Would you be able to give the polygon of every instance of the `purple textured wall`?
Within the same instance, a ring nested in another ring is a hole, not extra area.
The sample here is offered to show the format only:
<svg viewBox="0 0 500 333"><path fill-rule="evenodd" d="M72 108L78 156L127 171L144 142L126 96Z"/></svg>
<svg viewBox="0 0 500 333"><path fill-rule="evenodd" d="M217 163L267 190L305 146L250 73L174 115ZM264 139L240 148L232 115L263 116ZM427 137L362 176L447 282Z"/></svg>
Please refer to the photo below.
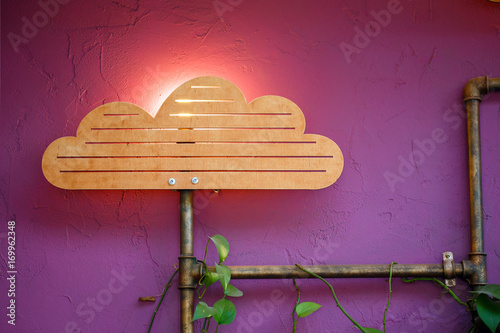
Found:
<svg viewBox="0 0 500 333"><path fill-rule="evenodd" d="M159 294L174 268L179 248L178 193L167 191L66 191L53 187L43 177L40 160L46 147L59 136L73 136L81 119L98 105L118 100L132 102L153 113L174 87L195 76L217 75L238 85L249 101L259 96L273 94L289 98L301 107L307 120L306 132L328 136L338 143L345 156L345 169L336 185L319 191L241 191L201 192L195 194L195 256L202 257L207 236L223 234L232 245L228 265L265 264L340 264L439 263L443 251L452 251L457 261L465 260L469 251L469 223L466 133L461 102L462 88L471 77L500 75L500 5L483 0L443 1L378 0L374 1L286 1L244 0L198 1L122 0L104 1L32 0L28 1L2 1L1 83L0 262L0 332L145 332L155 305L137 303L137 297ZM470 321L467 312L431 283L405 284L397 279L393 284L392 304L388 316L389 332L465 332ZM238 310L236 322L218 332L291 332L291 314L296 296L290 281L233 281L246 295L234 301ZM499 221L500 211L500 94L489 96L482 104L483 178L486 246L490 283L500 283ZM388 287L386 279L333 280L342 305L361 325L381 328ZM299 281L303 301L316 301L324 306L320 311L299 321L299 332L356 332L351 323L338 311L329 292L320 281ZM16 326L7 324L7 223L16 220ZM154 332L175 332L179 330L178 289L172 288L157 316ZM459 282L458 295L467 298L465 283ZM221 293L215 287L208 301ZM366 25L375 20L372 11L381 23ZM359 34L367 28L370 37ZM283 293L279 300L270 296ZM216 260L212 251L209 262Z"/></svg>

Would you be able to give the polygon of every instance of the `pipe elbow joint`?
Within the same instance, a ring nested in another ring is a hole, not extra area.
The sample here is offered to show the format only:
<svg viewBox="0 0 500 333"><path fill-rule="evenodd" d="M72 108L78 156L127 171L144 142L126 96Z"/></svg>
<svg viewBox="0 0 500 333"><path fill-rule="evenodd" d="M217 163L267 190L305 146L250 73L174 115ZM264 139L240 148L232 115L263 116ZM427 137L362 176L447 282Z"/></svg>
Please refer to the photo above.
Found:
<svg viewBox="0 0 500 333"><path fill-rule="evenodd" d="M490 81L487 76L483 77L477 77L470 80L468 82L465 86L464 91L464 102L471 100L476 100L481 101L484 95L489 93L489 85Z"/></svg>

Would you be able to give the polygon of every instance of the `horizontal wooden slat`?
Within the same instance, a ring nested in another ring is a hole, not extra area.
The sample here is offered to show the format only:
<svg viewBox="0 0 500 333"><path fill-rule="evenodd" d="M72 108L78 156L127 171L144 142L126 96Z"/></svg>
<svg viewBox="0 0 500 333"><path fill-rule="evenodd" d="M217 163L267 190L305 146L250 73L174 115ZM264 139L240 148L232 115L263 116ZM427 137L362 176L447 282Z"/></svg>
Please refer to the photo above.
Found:
<svg viewBox="0 0 500 333"><path fill-rule="evenodd" d="M295 141L300 140L296 130L281 130L217 130L168 130L164 131L160 130L155 130L109 131L98 130L94 131L89 131L79 136L87 142L143 142L166 141L185 142L208 141L241 141L245 142L256 141Z"/></svg>
<svg viewBox="0 0 500 333"><path fill-rule="evenodd" d="M251 156L326 156L327 151L337 158L341 155L340 151L336 145L330 140L322 136L310 135L305 135L302 142L298 141L292 143L288 143L284 141L277 141L274 143L250 143L246 142L234 143L228 143L206 142L191 144L190 143L180 144L171 141L163 142L120 144L95 143L61 144L58 149L57 156L63 157L92 156Z"/></svg>
<svg viewBox="0 0 500 333"><path fill-rule="evenodd" d="M154 157L152 158L70 158L58 159L57 166L59 170L71 171L78 170L162 170L222 170L226 171L249 170L326 170L336 165L333 158L263 158L242 158L224 157L216 158L212 157L206 158L162 158Z"/></svg>
<svg viewBox="0 0 500 333"><path fill-rule="evenodd" d="M338 178L339 174L318 172L311 173L289 172L285 173L273 172L225 172L221 173L213 172L166 172L162 173L156 172L146 172L132 173L113 172L109 173L59 173L56 179L50 180L54 185L67 189L222 189L295 189L299 188L318 189L331 185ZM173 178L177 181L174 186L168 184L169 178ZM200 181L196 185L191 182L193 177L197 177Z"/></svg>
<svg viewBox="0 0 500 333"><path fill-rule="evenodd" d="M171 112L172 108L174 108L175 100L184 99L218 100L231 99L235 101L234 103L236 107L244 110L247 103L245 97L237 87L231 84L228 84L228 81L219 78L211 77L212 78L204 77L196 78L185 83L172 92L171 94L160 108L159 113L166 113ZM211 88L191 88L194 86L202 87L205 86L217 86L220 87L215 89ZM220 107L215 105L209 105L205 107L209 109L215 107Z"/></svg>
<svg viewBox="0 0 500 333"><path fill-rule="evenodd" d="M289 127L294 127L299 117L290 115L236 115L232 114L227 116L223 115L200 116L193 114L177 113L184 116L171 116L165 120L163 124L154 123L154 127L167 128L208 128L231 127L274 127L278 128ZM117 117L108 116L102 118L97 125L92 127L105 128L138 128L138 117ZM148 121L145 127L151 127L153 123Z"/></svg>

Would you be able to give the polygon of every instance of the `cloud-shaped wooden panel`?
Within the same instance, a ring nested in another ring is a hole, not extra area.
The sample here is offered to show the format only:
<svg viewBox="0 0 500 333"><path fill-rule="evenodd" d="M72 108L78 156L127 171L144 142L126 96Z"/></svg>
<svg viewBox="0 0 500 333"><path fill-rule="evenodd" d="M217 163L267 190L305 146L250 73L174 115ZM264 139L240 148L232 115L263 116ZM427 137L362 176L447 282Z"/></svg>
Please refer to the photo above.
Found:
<svg viewBox="0 0 500 333"><path fill-rule="evenodd" d="M317 189L326 187L334 183L340 175L343 167L343 156L338 146L331 140L320 135L304 134L305 120L301 110L290 100L276 96L266 96L258 98L247 104L245 97L235 85L219 77L199 77L184 83L171 94L154 117L138 106L123 102L109 103L95 109L86 116L79 125L76 137L63 137L53 142L45 151L42 163L44 175L51 184L64 189Z"/></svg>

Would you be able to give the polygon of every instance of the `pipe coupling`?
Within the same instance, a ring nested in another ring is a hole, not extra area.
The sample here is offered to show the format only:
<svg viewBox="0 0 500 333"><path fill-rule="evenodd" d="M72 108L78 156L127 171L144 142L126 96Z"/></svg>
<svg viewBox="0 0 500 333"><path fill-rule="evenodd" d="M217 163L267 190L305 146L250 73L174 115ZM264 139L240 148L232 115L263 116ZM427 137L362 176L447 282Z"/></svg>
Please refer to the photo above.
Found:
<svg viewBox="0 0 500 333"><path fill-rule="evenodd" d="M200 269L201 264L198 263L196 257L192 256L181 256L178 258L179 262L179 284L178 289L195 289L197 285L197 281L195 278L199 275Z"/></svg>

